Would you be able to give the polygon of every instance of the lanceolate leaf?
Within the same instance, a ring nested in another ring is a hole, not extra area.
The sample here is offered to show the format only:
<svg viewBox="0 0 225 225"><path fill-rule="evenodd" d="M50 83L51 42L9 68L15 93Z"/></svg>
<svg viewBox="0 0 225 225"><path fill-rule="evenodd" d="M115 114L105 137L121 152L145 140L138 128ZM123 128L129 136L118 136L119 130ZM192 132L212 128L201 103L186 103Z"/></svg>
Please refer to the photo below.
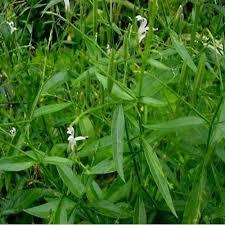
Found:
<svg viewBox="0 0 225 225"><path fill-rule="evenodd" d="M172 120L156 124L148 125L146 125L146 129L147 128L155 130L175 130L181 128L193 127L196 126L203 125L205 122L202 118L193 116L189 116L187 117L182 117Z"/></svg>
<svg viewBox="0 0 225 225"><path fill-rule="evenodd" d="M178 40L178 37L176 33L172 31L171 30L170 36L173 44L176 50L182 59L185 61L192 71L196 73L197 72L197 68L188 52L184 45Z"/></svg>
<svg viewBox="0 0 225 225"><path fill-rule="evenodd" d="M33 116L34 118L37 117L53 113L64 109L72 105L70 104L72 103L60 103L56 104L52 104L43 106L39 108L34 111L34 115Z"/></svg>
<svg viewBox="0 0 225 225"><path fill-rule="evenodd" d="M66 158L55 156L47 156L43 158L43 163L55 165L65 165L72 166L73 162L72 160Z"/></svg>
<svg viewBox="0 0 225 225"><path fill-rule="evenodd" d="M32 166L35 162L33 160L26 156L14 156L10 157L5 157L0 159L0 171L19 171L24 170Z"/></svg>
<svg viewBox="0 0 225 225"><path fill-rule="evenodd" d="M152 148L145 139L141 139L143 140L143 144L145 157L149 167L151 173L156 184L157 185L160 192L168 206L173 214L177 217L175 210L170 193L167 180L165 175L163 172L162 167L158 158L156 154L153 150Z"/></svg>
<svg viewBox="0 0 225 225"><path fill-rule="evenodd" d="M47 10L57 4L63 0L51 0L44 9L42 13L46 12Z"/></svg>
<svg viewBox="0 0 225 225"><path fill-rule="evenodd" d="M69 77L69 75L67 71L65 71L57 73L54 75L48 80L47 81L44 85L42 91L43 94L47 93L48 90L54 88L56 88L59 84L63 84L62 83L67 81Z"/></svg>
<svg viewBox="0 0 225 225"><path fill-rule="evenodd" d="M112 94L118 98L125 100L131 101L135 99L134 96L134 95L131 91L131 90L121 83L117 82L118 83L114 83L112 89ZM98 73L97 72L96 76L99 81L100 81L104 88L107 88L107 77L104 76ZM118 85L119 84L121 85Z"/></svg>
<svg viewBox="0 0 225 225"><path fill-rule="evenodd" d="M113 157L115 164L116 169L118 172L118 173L122 180L124 180L123 163L123 157L124 139L124 134L125 124L123 108L120 104L115 110L113 115L112 126L112 141Z"/></svg>
<svg viewBox="0 0 225 225"><path fill-rule="evenodd" d="M220 142L225 136L225 101L223 101L220 107L220 109L218 119L216 122L216 124L214 132L212 137L211 144L215 144Z"/></svg>
<svg viewBox="0 0 225 225"><path fill-rule="evenodd" d="M206 171L204 168L200 170L199 169L200 173L197 173L195 181L193 185L191 193L189 194L187 202L185 207L183 219L183 223L190 224L197 224L201 215L201 204L203 201L203 195L205 187L206 182L206 178L207 174L206 175Z"/></svg>
<svg viewBox="0 0 225 225"><path fill-rule="evenodd" d="M81 182L78 176L75 175L70 167L63 165L59 166L57 166L57 169L59 173L60 177L63 181L64 183L68 188L76 197L81 198L81 197L85 191L85 187L84 186Z"/></svg>
<svg viewBox="0 0 225 225"><path fill-rule="evenodd" d="M98 212L98 213L108 217L115 218L128 218L131 216L131 212L129 208L128 209L128 205L124 203L123 205L115 204L109 201L105 200L101 200L90 204L91 209L92 208Z"/></svg>
<svg viewBox="0 0 225 225"><path fill-rule="evenodd" d="M144 203L141 197L139 197L136 202L134 214L134 216L133 220L134 224L146 224L147 222L147 217Z"/></svg>
<svg viewBox="0 0 225 225"><path fill-rule="evenodd" d="M115 165L114 161L106 159L100 162L96 165L91 168L89 172L91 174L104 174L111 173L117 170L115 170L115 166L113 165Z"/></svg>
<svg viewBox="0 0 225 225"><path fill-rule="evenodd" d="M147 97L142 97L140 100L140 102L149 106L156 107L161 107L166 106L166 103L160 100L150 97L149 97L145 96Z"/></svg>
<svg viewBox="0 0 225 225"><path fill-rule="evenodd" d="M59 202L57 207L55 213L54 223L57 224L67 224L67 214L65 205L62 203L66 202L64 201L64 197L62 197Z"/></svg>
<svg viewBox="0 0 225 225"><path fill-rule="evenodd" d="M56 200L37 206L23 210L27 213L37 217L43 218L47 218L51 216L52 214L53 216L53 214L56 209L59 202L59 200Z"/></svg>
<svg viewBox="0 0 225 225"><path fill-rule="evenodd" d="M60 200L59 199L55 199L50 202L40 205L30 208L24 210L25 212L37 217L44 218L46 219L49 218L54 215L54 213L59 205ZM62 203L61 203L65 210L70 210L75 206L75 202L74 202L68 198L63 197Z"/></svg>

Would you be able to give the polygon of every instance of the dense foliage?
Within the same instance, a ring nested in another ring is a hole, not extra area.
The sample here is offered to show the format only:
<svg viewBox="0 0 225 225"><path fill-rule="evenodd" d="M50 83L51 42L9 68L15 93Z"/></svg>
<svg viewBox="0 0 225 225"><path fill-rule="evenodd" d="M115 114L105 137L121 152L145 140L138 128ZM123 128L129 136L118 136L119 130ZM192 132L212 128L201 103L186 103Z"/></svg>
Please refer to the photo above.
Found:
<svg viewBox="0 0 225 225"><path fill-rule="evenodd" d="M224 1L216 0L74 0L67 1L59 0L0 0L0 179L0 223L7 223L225 223L225 178L224 174L225 150L224 146L225 128L225 106L224 91L225 69L224 46L225 14ZM148 24L144 28L142 41L140 41L140 27L143 21L137 21L137 15L147 18Z"/></svg>

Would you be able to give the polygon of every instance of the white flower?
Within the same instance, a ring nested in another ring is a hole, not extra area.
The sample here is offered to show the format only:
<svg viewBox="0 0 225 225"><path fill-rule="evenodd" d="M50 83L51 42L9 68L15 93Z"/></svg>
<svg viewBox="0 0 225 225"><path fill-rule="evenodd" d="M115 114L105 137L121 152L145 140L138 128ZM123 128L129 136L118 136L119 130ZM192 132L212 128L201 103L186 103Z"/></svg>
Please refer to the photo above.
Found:
<svg viewBox="0 0 225 225"><path fill-rule="evenodd" d="M14 22L10 21L12 22L7 22L8 26L9 24L11 34L18 29L15 27L14 26Z"/></svg>
<svg viewBox="0 0 225 225"><path fill-rule="evenodd" d="M140 21L140 26L138 30L138 35L139 43L144 39L149 29L149 27L147 25L147 19L139 15L137 16L136 17L137 21ZM157 31L159 29L157 28L153 28L153 31Z"/></svg>
<svg viewBox="0 0 225 225"><path fill-rule="evenodd" d="M139 15L137 16L136 17L137 21L140 21L140 26L138 30L138 35L139 43L145 38L146 34L149 29L148 25L147 27L147 22L146 18L143 17Z"/></svg>
<svg viewBox="0 0 225 225"><path fill-rule="evenodd" d="M76 142L79 141L88 139L88 136L81 136L75 137L74 134L74 128L72 127L68 127L67 130L67 134L71 134L70 135L68 138L69 144L69 148L70 146L71 150L74 150L74 146L76 146Z"/></svg>
<svg viewBox="0 0 225 225"><path fill-rule="evenodd" d="M69 0L64 0L65 7L65 11L70 11L70 4Z"/></svg>
<svg viewBox="0 0 225 225"><path fill-rule="evenodd" d="M14 137L16 134L16 128L14 127L12 127L10 131L11 136Z"/></svg>

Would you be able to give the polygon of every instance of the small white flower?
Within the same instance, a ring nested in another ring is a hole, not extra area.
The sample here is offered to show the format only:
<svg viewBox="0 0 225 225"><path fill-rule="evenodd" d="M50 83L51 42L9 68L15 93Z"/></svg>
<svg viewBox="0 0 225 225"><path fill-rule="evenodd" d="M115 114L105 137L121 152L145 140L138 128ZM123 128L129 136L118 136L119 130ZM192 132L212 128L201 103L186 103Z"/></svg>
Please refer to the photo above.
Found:
<svg viewBox="0 0 225 225"><path fill-rule="evenodd" d="M10 21L12 22L7 22L8 26L9 24L11 34L18 29L15 27L14 26L14 22Z"/></svg>
<svg viewBox="0 0 225 225"><path fill-rule="evenodd" d="M138 30L138 35L139 43L145 38L146 34L149 29L148 25L147 27L147 22L146 18L143 17L139 15L137 16L136 17L137 21L140 21L140 26Z"/></svg>
<svg viewBox="0 0 225 225"><path fill-rule="evenodd" d="M70 11L70 4L69 0L64 0L65 7L65 11L68 11L66 12Z"/></svg>
<svg viewBox="0 0 225 225"><path fill-rule="evenodd" d="M138 35L139 43L145 38L147 33L149 29L149 27L147 25L147 19L139 15L137 16L136 17L137 21L140 21L140 26L138 30ZM159 29L157 28L153 28L153 31L157 31Z"/></svg>
<svg viewBox="0 0 225 225"><path fill-rule="evenodd" d="M14 137L16 134L16 128L14 127L12 127L10 131L11 136Z"/></svg>
<svg viewBox="0 0 225 225"><path fill-rule="evenodd" d="M69 146L73 152L74 148L75 145L76 147L76 142L79 141L88 139L88 136L81 136L75 137L74 134L74 128L72 127L68 127L67 130L67 134L71 134L70 135L68 138L69 144Z"/></svg>

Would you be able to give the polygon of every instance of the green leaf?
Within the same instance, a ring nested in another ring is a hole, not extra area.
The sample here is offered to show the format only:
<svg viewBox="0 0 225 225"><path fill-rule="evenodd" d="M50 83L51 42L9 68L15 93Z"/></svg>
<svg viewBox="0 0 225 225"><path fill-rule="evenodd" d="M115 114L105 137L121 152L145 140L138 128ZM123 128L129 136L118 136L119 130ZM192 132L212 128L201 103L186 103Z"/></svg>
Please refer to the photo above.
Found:
<svg viewBox="0 0 225 225"><path fill-rule="evenodd" d="M88 200L91 202L97 201L104 198L104 194L99 185L94 179L90 185L88 185L86 193Z"/></svg>
<svg viewBox="0 0 225 225"><path fill-rule="evenodd" d="M42 13L44 13L49 9L55 5L63 1L64 0L51 0L44 9Z"/></svg>
<svg viewBox="0 0 225 225"><path fill-rule="evenodd" d="M55 213L54 223L57 224L67 224L67 214L65 204L62 203L64 203L63 199L64 201L64 197L62 197L59 202L57 207Z"/></svg>
<svg viewBox="0 0 225 225"><path fill-rule="evenodd" d="M93 155L94 154L97 158L101 157L99 158L103 159L112 157L112 140L111 136L112 135L103 137L84 146L81 151L78 152L78 156L81 157L89 157Z"/></svg>
<svg viewBox="0 0 225 225"><path fill-rule="evenodd" d="M217 123L215 127L215 130L214 130L211 142L212 144L219 143L225 136L225 101L223 101L222 105L221 103L219 114Z"/></svg>
<svg viewBox="0 0 225 225"><path fill-rule="evenodd" d="M62 71L64 72L59 72L54 75L49 79L47 81L43 86L42 90L42 94L46 94L48 90L55 88L61 84L65 82L69 79L69 73L66 71Z"/></svg>
<svg viewBox="0 0 225 225"><path fill-rule="evenodd" d="M43 159L43 163L55 165L66 165L71 166L73 165L73 161L69 159L61 157L55 156L48 156Z"/></svg>
<svg viewBox="0 0 225 225"><path fill-rule="evenodd" d="M171 31L170 34L171 39L174 46L176 50L180 56L187 64L194 73L198 72L197 71L197 68L188 52L184 45L178 40L178 38L177 34L173 31Z"/></svg>
<svg viewBox="0 0 225 225"><path fill-rule="evenodd" d="M51 215L53 216L59 204L60 199L59 201L58 199L41 205L26 209L24 211L29 214L34 216L46 219L48 218L49 219ZM62 204L65 210L70 210L74 207L76 203L69 199L64 197L63 200Z"/></svg>
<svg viewBox="0 0 225 225"><path fill-rule="evenodd" d="M34 165L35 161L26 156L14 156L10 157L5 157L0 159L0 171L19 171L27 169L32 166Z"/></svg>
<svg viewBox="0 0 225 225"><path fill-rule="evenodd" d="M187 117L182 117L169 121L161 123L150 125L146 125L145 127L149 129L158 130L169 130L169 131L178 129L183 128L197 126L205 124L205 122L202 118L198 117L191 116Z"/></svg>
<svg viewBox="0 0 225 225"><path fill-rule="evenodd" d="M154 67L155 67L162 70L169 70L170 68L164 64L157 60L151 58L151 60L150 58L147 62Z"/></svg>
<svg viewBox="0 0 225 225"><path fill-rule="evenodd" d="M100 214L108 217L115 218L129 218L131 215L130 210L127 204L115 204L109 201L105 200L101 200L90 204L90 207L94 209Z"/></svg>
<svg viewBox="0 0 225 225"><path fill-rule="evenodd" d="M134 100L133 94L131 92L128 88L121 83L120 86L114 82L111 93L118 98L125 100L131 101ZM106 90L107 87L107 77L104 76L98 73L96 75L98 79Z"/></svg>
<svg viewBox="0 0 225 225"><path fill-rule="evenodd" d="M112 23L112 27L115 32L121 36L123 35L121 31L120 32L120 28L115 24L117 23Z"/></svg>
<svg viewBox="0 0 225 225"><path fill-rule="evenodd" d="M37 206L23 210L27 213L34 216L47 219L48 218L52 215L53 215L56 209L59 202L59 200L56 200Z"/></svg>
<svg viewBox="0 0 225 225"><path fill-rule="evenodd" d="M139 197L136 202L134 214L133 223L136 224L147 224L147 217L144 203L141 197Z"/></svg>
<svg viewBox="0 0 225 225"><path fill-rule="evenodd" d="M195 224L199 223L199 220L201 216L201 204L202 204L204 200L203 195L205 187L207 174L205 169L201 167L200 173L199 172L196 174L196 178L191 192L188 197L185 208L184 213L183 219L183 223L188 224Z"/></svg>
<svg viewBox="0 0 225 225"><path fill-rule="evenodd" d="M87 157L93 154L96 154L96 152L99 152L107 150L111 152L112 152L112 148L111 150L112 144L112 139L111 135L109 136L107 136L103 137L84 146L81 151L78 152L79 157Z"/></svg>
<svg viewBox="0 0 225 225"><path fill-rule="evenodd" d="M43 106L35 110L34 113L33 117L35 118L38 117L49 114L62 110L72 105L70 104L72 103L60 103L58 104L54 104Z"/></svg>
<svg viewBox="0 0 225 225"><path fill-rule="evenodd" d="M49 155L54 156L60 156L58 157L64 156L64 155L67 150L68 144L66 143L57 143L53 145L51 151L50 149Z"/></svg>
<svg viewBox="0 0 225 225"><path fill-rule="evenodd" d="M91 121L88 116L85 116L79 120L79 126L81 133L83 136L87 136L91 139L93 139L95 137L95 133L93 125Z"/></svg>
<svg viewBox="0 0 225 225"><path fill-rule="evenodd" d="M76 197L81 198L85 191L85 186L83 185L78 177L78 176L75 175L70 167L63 165L59 166L58 164L57 168L58 172L60 176L60 177L64 183L68 188Z"/></svg>
<svg viewBox="0 0 225 225"><path fill-rule="evenodd" d="M140 102L146 105L154 107L163 107L167 105L166 103L160 100L150 97L142 97L140 100Z"/></svg>
<svg viewBox="0 0 225 225"><path fill-rule="evenodd" d="M143 144L145 157L149 167L150 171L157 186L160 192L168 206L173 214L177 217L170 193L166 176L165 175L163 172L162 167L158 158L156 154L153 150L152 148L145 139L141 139L143 140Z"/></svg>
<svg viewBox="0 0 225 225"><path fill-rule="evenodd" d="M114 161L107 159L105 160L104 160L99 163L91 168L89 172L91 174L104 174L111 173L116 171L115 166L115 165Z"/></svg>
<svg viewBox="0 0 225 225"><path fill-rule="evenodd" d="M113 158L115 163L115 167L119 175L124 182L125 182L123 168L123 154L124 142L124 138L125 122L123 109L122 104L115 109L113 116L112 123L111 135L112 133L112 140Z"/></svg>
<svg viewBox="0 0 225 225"><path fill-rule="evenodd" d="M110 58L108 68L108 75L109 77L107 79L107 88L109 95L111 92L113 87L113 83L114 83L112 79L111 78L115 79L115 63L114 59L115 55L115 51L113 48L110 53Z"/></svg>
<svg viewBox="0 0 225 225"><path fill-rule="evenodd" d="M223 148L217 148L216 150L216 154L225 164L225 149Z"/></svg>
<svg viewBox="0 0 225 225"><path fill-rule="evenodd" d="M201 88L202 83L203 79L204 75L205 77L205 72L206 56L204 52L200 57L200 58L197 70L193 84L192 96L193 100L195 100L200 88Z"/></svg>
<svg viewBox="0 0 225 225"><path fill-rule="evenodd" d="M130 179L125 183L119 178L121 177L117 177L115 180L114 178L112 183L110 186L106 191L105 189L104 195L104 199L106 199L110 201L111 202L117 202L122 201L125 199L129 198L129 196L132 191L133 186L132 188L133 182L132 184L133 178L133 177ZM112 177L113 178L113 174Z"/></svg>

